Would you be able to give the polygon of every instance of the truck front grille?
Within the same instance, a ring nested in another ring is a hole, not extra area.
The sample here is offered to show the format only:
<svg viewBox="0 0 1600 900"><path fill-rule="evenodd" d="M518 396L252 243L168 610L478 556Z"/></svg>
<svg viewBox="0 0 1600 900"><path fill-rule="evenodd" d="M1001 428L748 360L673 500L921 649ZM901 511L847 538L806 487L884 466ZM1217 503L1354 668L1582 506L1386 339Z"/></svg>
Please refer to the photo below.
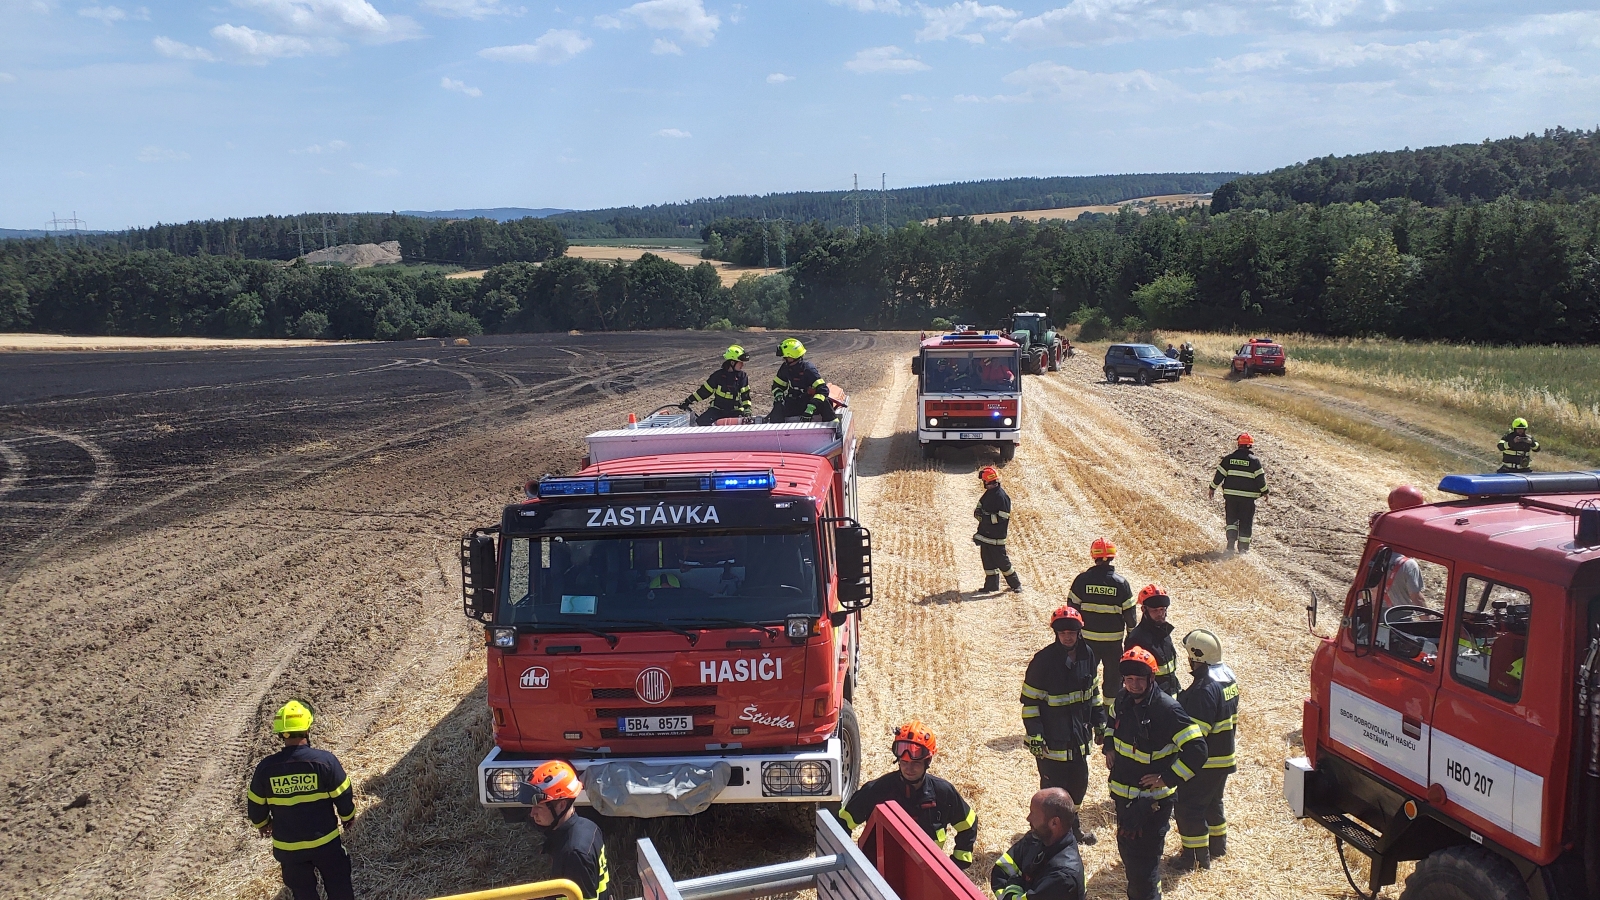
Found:
<svg viewBox="0 0 1600 900"><path fill-rule="evenodd" d="M678 699L696 697L717 697L717 685L694 685L674 688L669 699ZM597 700L620 699L637 699L637 694L633 688L596 688L591 690L591 698Z"/></svg>
<svg viewBox="0 0 1600 900"><path fill-rule="evenodd" d="M716 707L712 705L685 707L651 707L600 708L595 710L596 716L602 719L613 718L669 715L712 716L716 715Z"/></svg>

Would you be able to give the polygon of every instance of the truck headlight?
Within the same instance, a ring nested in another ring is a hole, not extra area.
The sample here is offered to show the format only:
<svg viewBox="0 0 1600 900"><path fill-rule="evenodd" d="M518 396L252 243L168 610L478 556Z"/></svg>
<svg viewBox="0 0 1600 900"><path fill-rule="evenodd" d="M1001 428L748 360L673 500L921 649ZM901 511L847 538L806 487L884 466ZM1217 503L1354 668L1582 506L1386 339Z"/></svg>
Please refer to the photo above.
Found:
<svg viewBox="0 0 1600 900"><path fill-rule="evenodd" d="M777 761L762 764L762 787L764 796L826 796L831 789L832 773L831 762L823 760L809 760L795 763Z"/></svg>
<svg viewBox="0 0 1600 900"><path fill-rule="evenodd" d="M817 794L826 793L830 785L830 772L827 764L820 761L803 761L796 766L795 781L805 794Z"/></svg>
<svg viewBox="0 0 1600 900"><path fill-rule="evenodd" d="M517 633L515 627L494 627L490 630L490 646L501 649L515 649Z"/></svg>
<svg viewBox="0 0 1600 900"><path fill-rule="evenodd" d="M811 636L813 630L811 617L803 615L793 615L786 618L786 636L793 640L804 640Z"/></svg>
<svg viewBox="0 0 1600 900"><path fill-rule="evenodd" d="M1013 419L1009 417L1003 419L1003 423L1005 426L1009 426L1013 425Z"/></svg>
<svg viewBox="0 0 1600 900"><path fill-rule="evenodd" d="M491 801L503 803L517 802L520 788L526 774L526 770L509 768L488 769L485 775L486 791Z"/></svg>
<svg viewBox="0 0 1600 900"><path fill-rule="evenodd" d="M928 420L929 427L937 427L939 421L937 417L930 417Z"/></svg>

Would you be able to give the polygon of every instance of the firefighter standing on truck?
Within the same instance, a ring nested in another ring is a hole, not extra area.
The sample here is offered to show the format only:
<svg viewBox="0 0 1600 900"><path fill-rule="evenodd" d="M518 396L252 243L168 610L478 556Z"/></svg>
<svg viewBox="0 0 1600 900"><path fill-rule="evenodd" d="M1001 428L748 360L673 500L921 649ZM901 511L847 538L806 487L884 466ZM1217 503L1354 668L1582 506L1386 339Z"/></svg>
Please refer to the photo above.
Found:
<svg viewBox="0 0 1600 900"><path fill-rule="evenodd" d="M895 800L937 845L942 846L949 831L954 830L955 840L951 860L963 870L972 865L977 827L976 813L950 782L929 773L932 759L938 750L935 735L919 721L914 720L896 729L892 747L898 769L861 786L837 815L848 833L864 824L878 805Z"/></svg>
<svg viewBox="0 0 1600 900"><path fill-rule="evenodd" d="M1066 790L1075 805L1082 805L1088 783L1088 758L1104 728L1106 717L1097 656L1080 637L1084 622L1078 610L1064 605L1052 613L1051 624L1056 639L1035 654L1028 665L1021 694L1023 724L1027 735L1024 743L1036 759L1041 789L1056 787ZM1075 827L1073 834L1079 844L1095 844L1095 836Z"/></svg>
<svg viewBox="0 0 1600 900"><path fill-rule="evenodd" d="M750 359L742 346L731 345L724 353L722 366L710 375L696 391L679 404L679 408L688 411L693 403L710 399L712 404L696 418L696 424L702 426L714 424L718 419L748 416L751 410L751 394L748 377L743 371L743 364Z"/></svg>
<svg viewBox="0 0 1600 900"><path fill-rule="evenodd" d="M354 900L350 860L341 840L341 826L355 817L351 781L332 752L310 747L309 734L314 716L307 702L290 700L275 712L272 729L282 740L284 747L261 761L255 768L247 793L247 810L251 822L262 836L271 838L274 856L280 865L283 881L295 900L318 900L318 875L329 900Z"/></svg>
<svg viewBox="0 0 1600 900"><path fill-rule="evenodd" d="M999 579L1003 576L1012 592L1022 592L1022 584L1011 563L1006 546L1011 512L1011 502L1000 482L998 471L992 466L985 466L978 472L985 489L973 513L979 523L973 540L980 550L980 561L985 573L983 592L999 591Z"/></svg>
<svg viewBox="0 0 1600 900"><path fill-rule="evenodd" d="M1206 741L1208 757L1201 771L1177 788L1174 813L1183 848L1176 865L1179 870L1210 867L1210 859L1225 856L1227 828L1223 800L1228 775L1235 771L1235 740L1238 706L1239 686L1233 673L1222 661L1222 648L1216 635L1207 629L1195 629L1183 639L1193 679L1190 687L1180 692L1176 699L1199 727Z"/></svg>
<svg viewBox="0 0 1600 900"><path fill-rule="evenodd" d="M773 383L773 410L768 420L779 422L792 419L810 419L818 421L833 421L834 409L828 394L827 383L815 366L805 359L805 346L796 338L787 338L780 343L777 354L784 359L775 375Z"/></svg>
<svg viewBox="0 0 1600 900"><path fill-rule="evenodd" d="M1531 454L1540 451L1540 444L1529 434L1527 420L1518 416L1511 422L1511 429L1498 443L1498 448L1502 454L1502 462L1496 474L1520 474L1532 472Z"/></svg>
<svg viewBox="0 0 1600 900"><path fill-rule="evenodd" d="M609 875L603 835L597 825L588 819L576 815L574 807L582 786L572 766L563 760L551 760L533 770L523 788L522 802L531 802L529 821L544 834L544 853L550 857L551 878L569 880L578 886L584 900L610 900Z"/></svg>
<svg viewBox="0 0 1600 900"><path fill-rule="evenodd" d="M1238 436L1236 450L1222 458L1215 472L1208 494L1208 499L1214 499L1216 490L1220 487L1224 495L1227 542L1227 548L1231 553L1237 544L1238 553L1248 552L1252 538L1256 500L1266 501L1269 491L1260 459L1253 452L1253 437L1246 432Z"/></svg>
<svg viewBox="0 0 1600 900"><path fill-rule="evenodd" d="M1114 702L1119 695L1121 682L1118 666L1123 650L1124 631L1137 625L1133 590L1126 579L1115 571L1116 546L1108 540L1098 537L1091 543L1090 554L1094 564L1075 578L1069 591L1068 602L1081 612L1083 620L1083 638L1100 660L1103 672L1102 685L1108 702Z"/></svg>
<svg viewBox="0 0 1600 900"><path fill-rule="evenodd" d="M1157 663L1155 675L1156 686L1170 696L1177 696L1181 686L1177 674L1177 653L1172 638L1174 626L1167 621L1171 599L1161 587L1152 583L1140 591L1137 599L1144 614L1136 627L1128 631L1123 650L1141 647L1150 653Z"/></svg>
<svg viewBox="0 0 1600 900"><path fill-rule="evenodd" d="M1078 846L1073 836L1077 829L1078 815L1076 806L1067 792L1059 788L1045 788L1035 793L1031 798L1028 816L1029 831L997 860L990 874L990 884L997 900L1081 900L1085 894L1086 882Z"/></svg>
<svg viewBox="0 0 1600 900"><path fill-rule="evenodd" d="M1170 825L1176 789L1202 769L1209 753L1199 727L1174 699L1154 686L1155 659L1140 646L1126 651L1119 665L1124 688L1107 731L1104 748L1110 773L1109 788L1116 812L1118 850L1126 871L1128 900L1158 900L1161 896L1160 869L1165 837Z"/></svg>

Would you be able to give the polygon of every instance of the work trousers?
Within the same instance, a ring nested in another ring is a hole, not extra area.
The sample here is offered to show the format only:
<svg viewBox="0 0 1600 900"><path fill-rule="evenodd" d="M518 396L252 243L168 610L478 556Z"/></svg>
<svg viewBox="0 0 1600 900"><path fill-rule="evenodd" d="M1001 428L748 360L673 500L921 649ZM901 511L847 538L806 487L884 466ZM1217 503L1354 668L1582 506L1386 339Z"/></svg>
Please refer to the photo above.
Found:
<svg viewBox="0 0 1600 900"><path fill-rule="evenodd" d="M354 900L350 859L339 838L327 844L313 849L287 851L274 849L274 855L280 864L283 881L295 900L320 900L317 886L319 872L327 900Z"/></svg>
<svg viewBox="0 0 1600 900"><path fill-rule="evenodd" d="M710 426L720 419L725 418L739 417L746 414L738 411L712 406L707 409L697 417L696 424L700 426Z"/></svg>
<svg viewBox="0 0 1600 900"><path fill-rule="evenodd" d="M1123 651L1122 641L1103 641L1085 640L1098 659L1102 669L1102 691L1108 708L1113 707L1116 699L1121 695L1121 687L1120 661Z"/></svg>
<svg viewBox="0 0 1600 900"><path fill-rule="evenodd" d="M1256 502L1255 498L1224 495L1227 540L1231 547L1237 540L1240 550L1246 550L1251 543Z"/></svg>
<svg viewBox="0 0 1600 900"><path fill-rule="evenodd" d="M1164 838L1170 826L1173 803L1171 797L1161 800L1114 797L1117 820L1117 840L1119 853L1125 868L1128 900L1161 900L1160 868L1164 849Z"/></svg>
<svg viewBox="0 0 1600 900"><path fill-rule="evenodd" d="M1088 766L1086 757L1082 754L1075 754L1077 758L1070 760L1059 760L1039 757L1035 759L1040 777L1040 789L1059 787L1063 789L1072 797L1075 805L1081 806L1087 789L1088 779Z"/></svg>
<svg viewBox="0 0 1600 900"><path fill-rule="evenodd" d="M832 403L828 401L816 401L814 397L803 395L789 395L774 405L769 421L777 422L792 421L814 421L829 422L835 420L835 411ZM806 407L815 401L815 413L811 417L805 414Z"/></svg>
<svg viewBox="0 0 1600 900"><path fill-rule="evenodd" d="M1190 850L1210 848L1217 837L1225 838L1227 832L1223 801L1228 772L1220 769L1202 769L1191 779L1178 787L1175 796L1174 816L1183 847Z"/></svg>

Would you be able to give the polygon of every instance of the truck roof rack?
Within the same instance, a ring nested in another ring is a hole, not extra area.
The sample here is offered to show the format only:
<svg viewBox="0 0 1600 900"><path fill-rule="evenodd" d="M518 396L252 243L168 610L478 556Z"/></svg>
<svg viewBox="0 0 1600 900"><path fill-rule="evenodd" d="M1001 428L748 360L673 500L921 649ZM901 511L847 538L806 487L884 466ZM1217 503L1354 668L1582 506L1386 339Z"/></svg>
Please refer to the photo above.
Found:
<svg viewBox="0 0 1600 900"><path fill-rule="evenodd" d="M1505 497L1581 493L1600 493L1600 471L1575 471L1519 474L1451 474L1441 479L1437 490L1468 497Z"/></svg>

